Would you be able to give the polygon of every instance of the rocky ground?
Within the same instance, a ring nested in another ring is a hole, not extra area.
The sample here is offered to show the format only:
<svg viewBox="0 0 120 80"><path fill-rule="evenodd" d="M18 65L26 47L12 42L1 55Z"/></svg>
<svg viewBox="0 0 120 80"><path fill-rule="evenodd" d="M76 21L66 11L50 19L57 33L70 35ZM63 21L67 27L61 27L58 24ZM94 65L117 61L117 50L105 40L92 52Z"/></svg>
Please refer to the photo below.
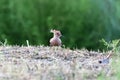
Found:
<svg viewBox="0 0 120 80"><path fill-rule="evenodd" d="M111 69L111 59L107 62L103 63L99 62L107 57L106 56L104 53L99 52L89 51L85 49L79 50L78 49L74 50L67 49L59 47L53 47L35 46L20 46L0 46L0 80L97 80L98 77L102 75L109 76L113 75L112 74Z"/></svg>

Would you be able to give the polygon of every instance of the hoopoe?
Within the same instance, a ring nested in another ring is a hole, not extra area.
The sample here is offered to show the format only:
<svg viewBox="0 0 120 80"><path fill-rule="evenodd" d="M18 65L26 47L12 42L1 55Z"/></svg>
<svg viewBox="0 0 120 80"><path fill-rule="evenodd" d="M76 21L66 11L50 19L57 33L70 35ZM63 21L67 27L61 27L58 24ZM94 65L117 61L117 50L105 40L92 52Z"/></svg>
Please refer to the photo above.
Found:
<svg viewBox="0 0 120 80"><path fill-rule="evenodd" d="M108 55L107 54L106 58L98 61L100 63L108 64L109 62L109 58L112 56L113 52L111 50Z"/></svg>
<svg viewBox="0 0 120 80"><path fill-rule="evenodd" d="M50 40L50 46L61 46L62 44L62 42L60 38L62 36L60 31L58 30L52 30L49 32L53 33L53 36Z"/></svg>

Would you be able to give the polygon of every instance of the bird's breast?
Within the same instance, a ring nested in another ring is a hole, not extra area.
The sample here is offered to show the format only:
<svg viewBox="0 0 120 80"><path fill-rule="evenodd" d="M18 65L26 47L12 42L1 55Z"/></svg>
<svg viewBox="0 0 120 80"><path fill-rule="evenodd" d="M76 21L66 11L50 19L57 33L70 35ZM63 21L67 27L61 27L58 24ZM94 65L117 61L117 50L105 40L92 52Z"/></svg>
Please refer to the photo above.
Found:
<svg viewBox="0 0 120 80"><path fill-rule="evenodd" d="M50 40L50 45L53 46L61 46L61 40L58 38L53 38L51 39Z"/></svg>

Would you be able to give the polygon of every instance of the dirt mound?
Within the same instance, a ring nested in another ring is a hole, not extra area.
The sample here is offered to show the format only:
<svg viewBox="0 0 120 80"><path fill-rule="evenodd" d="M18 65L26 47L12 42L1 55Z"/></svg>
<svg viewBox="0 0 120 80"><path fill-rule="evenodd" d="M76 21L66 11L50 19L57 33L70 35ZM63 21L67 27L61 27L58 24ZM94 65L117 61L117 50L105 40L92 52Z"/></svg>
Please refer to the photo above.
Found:
<svg viewBox="0 0 120 80"><path fill-rule="evenodd" d="M103 53L91 51L85 50L87 49L77 50L78 49L74 50L66 49L59 47L53 47L35 46L31 46L27 47L23 46L24 47L16 46L7 46L5 47L1 46L0 49L0 80L40 80L84 80L82 79L89 80L96 80L103 72L105 75L109 75L110 69L110 62L104 63L102 63L98 62L106 57Z"/></svg>

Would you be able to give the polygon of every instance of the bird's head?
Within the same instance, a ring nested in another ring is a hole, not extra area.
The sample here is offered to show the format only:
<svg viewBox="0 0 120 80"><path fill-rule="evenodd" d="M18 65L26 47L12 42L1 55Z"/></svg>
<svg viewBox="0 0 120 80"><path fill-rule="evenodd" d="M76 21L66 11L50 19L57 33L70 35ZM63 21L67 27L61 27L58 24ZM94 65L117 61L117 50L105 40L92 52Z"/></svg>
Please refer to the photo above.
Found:
<svg viewBox="0 0 120 80"><path fill-rule="evenodd" d="M54 28L54 30L52 29L49 31L54 34L55 37L61 37L62 35L60 31L59 30L55 30Z"/></svg>

